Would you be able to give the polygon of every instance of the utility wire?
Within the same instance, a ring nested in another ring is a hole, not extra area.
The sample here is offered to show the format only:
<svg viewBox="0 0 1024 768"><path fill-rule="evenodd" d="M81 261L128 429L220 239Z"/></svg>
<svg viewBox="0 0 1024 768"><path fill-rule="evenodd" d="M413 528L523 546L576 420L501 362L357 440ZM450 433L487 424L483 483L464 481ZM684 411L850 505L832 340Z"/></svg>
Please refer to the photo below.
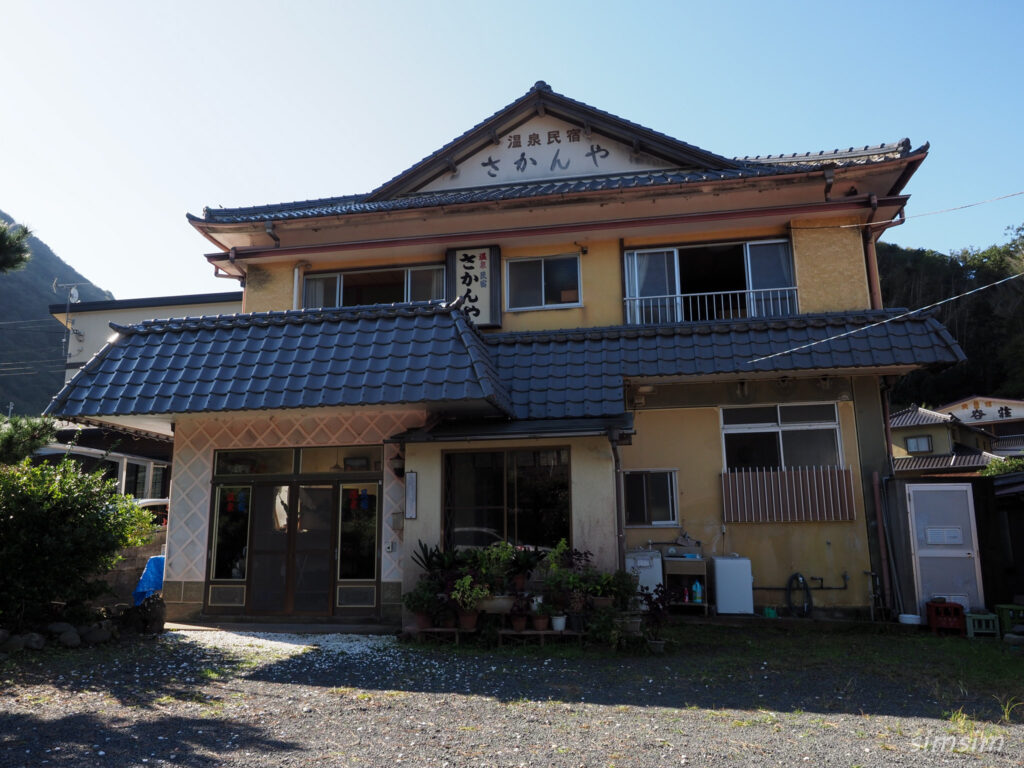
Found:
<svg viewBox="0 0 1024 768"><path fill-rule="evenodd" d="M894 321L906 318L953 301L1024 276L1024 271L955 296L947 298L926 306L897 315L878 322L869 324L856 329L818 340L786 350L747 361L748 366L767 360L801 351L823 343L850 336L857 333L881 326Z"/></svg>
<svg viewBox="0 0 1024 768"><path fill-rule="evenodd" d="M987 204L1023 195L1024 191L998 196L984 200L943 209L910 215L900 218L877 222L836 225L806 226L794 226L790 229L799 230L856 228L871 227L894 223L901 223L913 219L947 213Z"/></svg>

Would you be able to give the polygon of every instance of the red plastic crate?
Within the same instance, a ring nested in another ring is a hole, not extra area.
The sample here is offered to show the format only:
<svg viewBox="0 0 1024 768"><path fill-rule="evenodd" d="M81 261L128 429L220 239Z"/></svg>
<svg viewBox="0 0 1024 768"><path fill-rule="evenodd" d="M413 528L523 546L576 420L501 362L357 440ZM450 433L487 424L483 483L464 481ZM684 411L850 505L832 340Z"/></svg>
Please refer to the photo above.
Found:
<svg viewBox="0 0 1024 768"><path fill-rule="evenodd" d="M955 602L942 602L928 601L926 605L928 625L935 634L940 630L955 630L962 636L966 635L966 621L963 606Z"/></svg>

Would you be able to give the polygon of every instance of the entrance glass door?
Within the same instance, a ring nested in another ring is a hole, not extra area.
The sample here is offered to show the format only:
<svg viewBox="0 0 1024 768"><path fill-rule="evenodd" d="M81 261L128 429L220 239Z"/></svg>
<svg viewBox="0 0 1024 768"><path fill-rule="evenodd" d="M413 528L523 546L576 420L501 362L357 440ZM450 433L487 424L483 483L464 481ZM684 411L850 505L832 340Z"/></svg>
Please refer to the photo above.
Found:
<svg viewBox="0 0 1024 768"><path fill-rule="evenodd" d="M256 613L276 613L329 614L331 606L331 578L333 567L332 529L334 522L334 492L332 485L275 485L254 487L252 507L251 581L248 593L248 609Z"/></svg>
<svg viewBox="0 0 1024 768"><path fill-rule="evenodd" d="M331 603L332 561L333 487L329 485L322 486L302 485L298 487L297 519L294 534L294 543L292 560L293 610L298 613L329 613Z"/></svg>

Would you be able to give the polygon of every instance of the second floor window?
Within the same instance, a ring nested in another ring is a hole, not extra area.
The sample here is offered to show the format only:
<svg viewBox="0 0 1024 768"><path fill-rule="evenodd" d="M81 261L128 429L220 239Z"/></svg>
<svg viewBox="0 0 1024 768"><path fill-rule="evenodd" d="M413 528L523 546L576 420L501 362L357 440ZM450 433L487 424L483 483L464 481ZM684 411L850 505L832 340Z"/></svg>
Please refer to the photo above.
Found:
<svg viewBox="0 0 1024 768"><path fill-rule="evenodd" d="M922 436L906 437L906 450L910 453L927 453L932 451L932 444L930 436Z"/></svg>
<svg viewBox="0 0 1024 768"><path fill-rule="evenodd" d="M716 244L627 251L625 255L626 319L628 323L641 324L692 322L741 318L786 316L797 313L796 287L789 241L772 240L749 242Z"/></svg>
<svg viewBox="0 0 1024 768"><path fill-rule="evenodd" d="M579 260L576 253L535 259L519 259L506 261L509 310L538 309L562 306L577 306L580 302Z"/></svg>
<svg viewBox="0 0 1024 768"><path fill-rule="evenodd" d="M303 308L340 307L444 300L444 269L441 265L395 269L358 271L307 275L304 281Z"/></svg>

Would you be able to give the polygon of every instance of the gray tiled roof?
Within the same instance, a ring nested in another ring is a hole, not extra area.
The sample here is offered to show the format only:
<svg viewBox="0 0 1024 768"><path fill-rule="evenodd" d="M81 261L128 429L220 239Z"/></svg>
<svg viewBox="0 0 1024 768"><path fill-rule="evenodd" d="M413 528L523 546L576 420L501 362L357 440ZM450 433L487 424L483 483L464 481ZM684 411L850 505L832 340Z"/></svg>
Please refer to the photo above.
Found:
<svg viewBox="0 0 1024 768"><path fill-rule="evenodd" d="M933 411L917 406L913 406L894 413L890 416L890 424L892 428L898 428L945 424L955 421L955 417Z"/></svg>
<svg viewBox="0 0 1024 768"><path fill-rule="evenodd" d="M524 419L569 419L616 416L624 412L623 389L626 377L701 376L949 364L963 359L962 351L934 318L911 316L868 327L897 313L883 311L650 327L626 326L543 333L478 334L456 306L410 305L340 310L314 310L147 322L126 328L57 395L47 412L67 416L102 416L346 405L488 403L490 411ZM832 339L807 349L787 351L823 339ZM788 353L756 363L754 358L781 352ZM864 331L836 339L832 337L860 329Z"/></svg>
<svg viewBox="0 0 1024 768"><path fill-rule="evenodd" d="M427 404L475 407L476 412L511 414L510 402L478 333L458 310L428 304L364 307L341 310L312 310L153 321L116 329L121 335L101 350L55 397L47 412L75 417L355 405Z"/></svg>
<svg viewBox="0 0 1024 768"><path fill-rule="evenodd" d="M513 399L516 418L532 419L613 415L624 411L623 386L625 378L740 375L747 373L797 373L805 371L956 363L965 357L945 328L930 316L903 317L881 325L866 327L902 313L901 309L774 318L757 321L734 321L645 327L632 326L545 333L514 333L487 335L501 377ZM755 363L751 360L827 339L833 340ZM831 337L863 329L840 339Z"/></svg>
<svg viewBox="0 0 1024 768"><path fill-rule="evenodd" d="M961 447L957 451L950 454L893 458L894 470L898 472L976 470L986 467L992 461L1000 458L987 452L966 450Z"/></svg>
<svg viewBox="0 0 1024 768"><path fill-rule="evenodd" d="M230 223L309 218L337 215L384 212L497 201L641 187L655 187L775 175L794 172L792 168L767 166L738 169L706 170L697 171L682 169L568 179L549 180L513 185L500 185L418 194L370 202L368 194L252 207L204 209L204 218L194 220L212 223Z"/></svg>
<svg viewBox="0 0 1024 768"><path fill-rule="evenodd" d="M996 438L993 433L980 427L964 422L954 415L934 411L917 406L912 406L890 415L890 426L895 429L934 425L939 424L954 424L959 427L990 438Z"/></svg>
<svg viewBox="0 0 1024 768"><path fill-rule="evenodd" d="M644 187L672 186L813 171L825 165L835 168L862 165L925 154L928 145L912 151L909 139L881 145L798 154L727 158L671 137L553 91L547 84L540 80L526 94L369 193L248 207L204 209L202 218L189 214L190 221L212 223L242 223L405 210ZM424 193L415 191L432 171L480 143L494 141L491 133L512 115L538 108L632 144L665 159L666 170L642 173L595 176Z"/></svg>

